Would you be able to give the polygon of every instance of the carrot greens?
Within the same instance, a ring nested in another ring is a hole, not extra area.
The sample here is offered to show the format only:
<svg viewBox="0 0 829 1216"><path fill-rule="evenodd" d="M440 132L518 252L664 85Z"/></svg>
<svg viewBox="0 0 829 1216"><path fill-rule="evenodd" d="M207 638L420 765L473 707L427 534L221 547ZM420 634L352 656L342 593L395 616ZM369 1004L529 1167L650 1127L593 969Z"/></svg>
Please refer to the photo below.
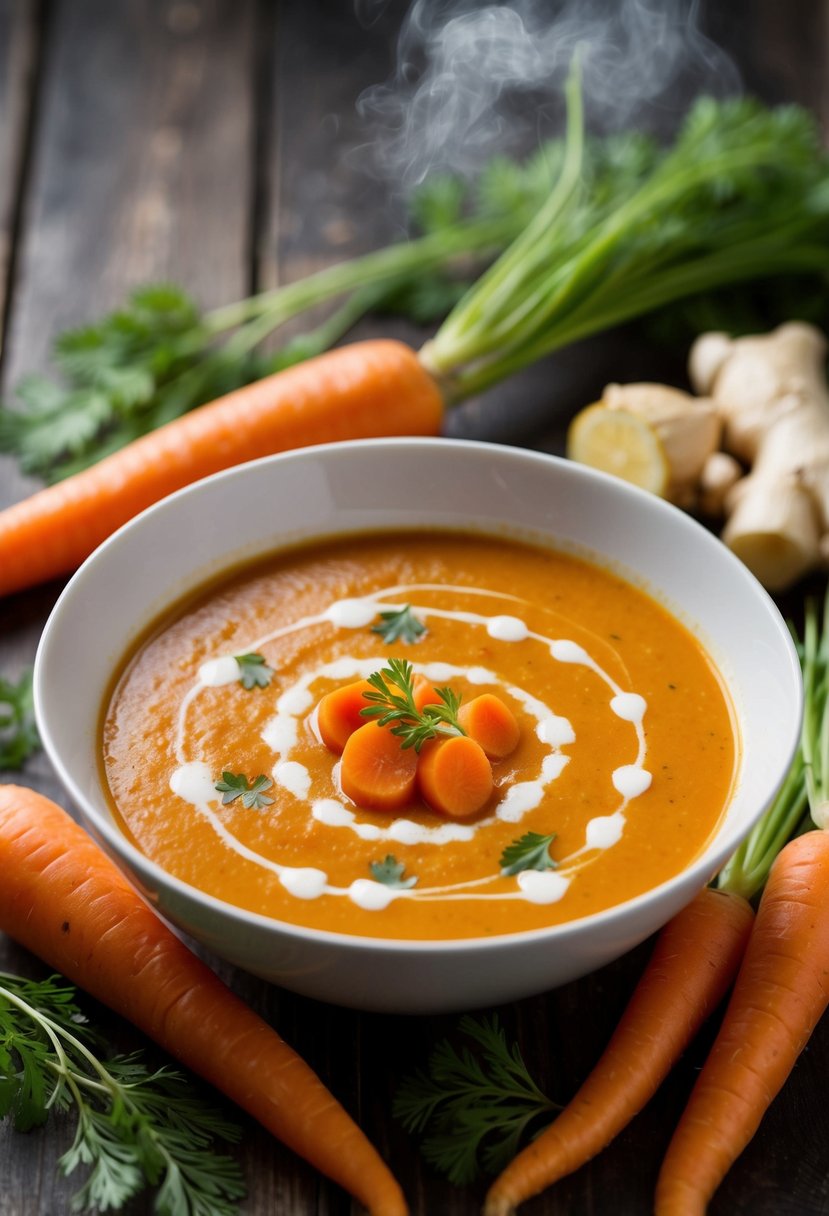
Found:
<svg viewBox="0 0 829 1216"><path fill-rule="evenodd" d="M822 614L815 599L811 597L806 600L802 641L795 635L801 662L804 685L804 714L799 747L786 778L768 810L720 873L716 881L718 887L752 899L764 886L773 862L788 840L815 826L829 826L829 660L829 589L827 589Z"/></svg>
<svg viewBox="0 0 829 1216"><path fill-rule="evenodd" d="M19 770L27 758L39 749L40 742L35 721L32 682L32 670L28 667L16 682L0 677L0 771Z"/></svg>
<svg viewBox="0 0 829 1216"><path fill-rule="evenodd" d="M470 1182L482 1171L495 1174L515 1153L522 1138L534 1126L542 1126L559 1107L541 1091L530 1076L517 1045L510 1046L497 1016L474 1017L467 1015L459 1020L458 1029L468 1042L458 1049L447 1038L435 1044L426 1067L402 1082L395 1095L393 1112L407 1130L420 1135L423 1157L458 1186Z"/></svg>
<svg viewBox="0 0 829 1216"><path fill-rule="evenodd" d="M194 1094L191 1081L182 1074L164 1067L151 1071L138 1054L108 1056L102 1038L91 1029L75 1000L75 990L56 976L37 982L0 972L0 1117L9 1117L17 1131L26 1131L44 1123L53 1111L74 1113L77 1121L73 1143L60 1160L59 1169L67 1176L80 1167L91 1167L72 1203L72 1212L101 1212L119 1209L148 1186L156 1188L153 1210L161 1216L232 1216L245 1192L238 1164L227 1156L214 1153L214 1140L238 1141L241 1130Z"/></svg>
<svg viewBox="0 0 829 1216"><path fill-rule="evenodd" d="M556 185L531 223L460 302L422 353L424 363L448 389L450 401L477 393L558 348L687 297L746 280L807 272L825 278L829 268L829 161L821 150L817 124L807 112L789 105L770 110L748 99L717 102L703 96L692 106L673 145L661 151L646 140L614 137L599 141L585 138L578 72L574 70L567 85L568 130Z"/></svg>

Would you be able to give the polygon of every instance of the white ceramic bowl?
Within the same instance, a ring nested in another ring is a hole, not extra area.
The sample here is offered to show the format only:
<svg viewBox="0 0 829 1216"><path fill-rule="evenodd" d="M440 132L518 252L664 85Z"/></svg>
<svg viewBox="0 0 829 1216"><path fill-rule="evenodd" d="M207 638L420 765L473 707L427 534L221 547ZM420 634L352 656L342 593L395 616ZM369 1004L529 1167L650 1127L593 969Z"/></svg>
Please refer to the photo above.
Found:
<svg viewBox="0 0 829 1216"><path fill-rule="evenodd" d="M682 512L619 481L571 463L525 450L454 441L407 439L321 446L259 461L209 478L163 501L120 530L87 561L62 594L42 638L34 674L37 718L47 751L91 832L158 910L216 954L262 977L313 997L360 1008L402 1012L432 1012L476 1007L516 999L568 981L618 957L665 923L715 873L767 806L789 765L798 737L802 698L799 664L788 633L775 607L757 582L720 542ZM169 604L230 565L301 541L370 529L432 527L468 529L551 543L595 558L648 589L696 632L724 676L736 708L742 744L741 775L724 820L704 854L670 882L610 910L548 929L460 942L396 942L304 929L232 907L174 878L132 846L113 823L102 788L98 754L98 717L114 670L143 628Z"/></svg>

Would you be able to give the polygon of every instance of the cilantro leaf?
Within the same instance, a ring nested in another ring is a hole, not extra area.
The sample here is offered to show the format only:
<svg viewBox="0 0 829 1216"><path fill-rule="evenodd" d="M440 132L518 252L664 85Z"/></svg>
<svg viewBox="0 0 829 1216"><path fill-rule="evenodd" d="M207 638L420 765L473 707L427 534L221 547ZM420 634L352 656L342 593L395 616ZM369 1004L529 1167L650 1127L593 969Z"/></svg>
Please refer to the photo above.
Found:
<svg viewBox="0 0 829 1216"><path fill-rule="evenodd" d="M264 791L269 790L273 785L273 780L262 773L251 782L244 773L235 774L229 771L223 771L221 781L215 783L214 788L222 794L222 805L229 805L241 796L242 805L248 809L262 809L273 804L274 800L266 795Z"/></svg>
<svg viewBox="0 0 829 1216"><path fill-rule="evenodd" d="M404 879L405 864L398 862L394 855L387 854L384 860L371 862L369 866L373 879L392 888L401 889L411 889L418 881L417 876L411 876Z"/></svg>
<svg viewBox="0 0 829 1216"><path fill-rule="evenodd" d="M385 642L392 643L398 640L408 644L416 643L427 633L427 629L412 613L410 605L406 604L402 609L379 612L380 622L372 627L372 632L381 635Z"/></svg>
<svg viewBox="0 0 829 1216"><path fill-rule="evenodd" d="M25 760L41 746L35 722L32 683L32 671L29 667L16 683L0 677L0 770L17 770L21 768Z"/></svg>
<svg viewBox="0 0 829 1216"><path fill-rule="evenodd" d="M500 859L501 873L505 876L513 875L526 870L542 871L557 868L557 864L549 855L549 847L555 838L555 833L544 835L529 831L505 848Z"/></svg>
<svg viewBox="0 0 829 1216"><path fill-rule="evenodd" d="M265 657L257 653L248 653L234 656L240 668L240 674L239 679L245 689L250 690L256 687L264 688L270 684L275 672L266 662Z"/></svg>

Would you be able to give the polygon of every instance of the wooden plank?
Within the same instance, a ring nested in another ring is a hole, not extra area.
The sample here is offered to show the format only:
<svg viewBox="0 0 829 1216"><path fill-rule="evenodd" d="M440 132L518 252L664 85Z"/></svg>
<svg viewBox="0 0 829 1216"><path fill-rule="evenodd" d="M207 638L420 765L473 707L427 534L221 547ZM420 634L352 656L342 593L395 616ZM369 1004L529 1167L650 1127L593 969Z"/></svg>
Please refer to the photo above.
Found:
<svg viewBox="0 0 829 1216"><path fill-rule="evenodd" d="M34 92L34 71L39 40L36 19L37 10L30 0L0 0L0 355L2 355L3 333L13 240Z"/></svg>
<svg viewBox="0 0 829 1216"><path fill-rule="evenodd" d="M256 0L146 0L118 6L103 0L60 0L54 5L42 68L31 166L22 208L2 381L5 394L24 372L47 369L50 340L63 328L90 320L119 302L131 287L149 280L178 280L206 306L245 295L249 287L253 175L253 66L256 37ZM69 1197L78 1185L57 1175L55 1163L70 1141L70 1122L62 1120L26 1138L0 1126L0 1216L36 1216L69 1210ZM31 659L57 589L49 586L0 603L0 673L15 674ZM0 61L6 69L4 89L11 89L8 66L13 60L17 92L25 70L26 0L1 0ZM6 458L0 461L0 506L19 499L36 487ZM28 765L20 780L66 802L43 754ZM43 969L6 938L0 938L0 968L40 975ZM100 1024L114 1036L127 1034L126 1049L138 1047L141 1039L101 1013ZM5 165L20 152L9 127L3 127ZM255 1150L260 1164L270 1160L264 1134ZM148 1209L143 1199L129 1206L134 1216ZM247 1171L267 1183L266 1169Z"/></svg>

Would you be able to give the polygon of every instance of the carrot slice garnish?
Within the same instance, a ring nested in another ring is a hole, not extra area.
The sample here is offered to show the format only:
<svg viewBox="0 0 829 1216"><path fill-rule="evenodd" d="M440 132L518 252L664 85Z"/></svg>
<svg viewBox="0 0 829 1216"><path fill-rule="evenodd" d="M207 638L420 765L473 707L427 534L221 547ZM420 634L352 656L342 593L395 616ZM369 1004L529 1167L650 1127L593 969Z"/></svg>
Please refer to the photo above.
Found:
<svg viewBox="0 0 829 1216"><path fill-rule="evenodd" d="M458 720L468 735L478 742L490 760L501 760L515 750L520 737L520 728L516 719L507 705L498 697L492 694L483 694L461 706L458 715Z"/></svg>
<svg viewBox="0 0 829 1216"><path fill-rule="evenodd" d="M340 778L343 792L360 807L384 811L396 810L414 798L418 757L413 748L404 749L399 738L387 727L382 727L374 722L368 722L350 735L343 749Z"/></svg>
<svg viewBox="0 0 829 1216"><path fill-rule="evenodd" d="M493 778L491 765L481 746L469 736L456 736L425 743L421 751L417 774L421 793L431 808L452 818L468 818L481 810L491 796L493 785Z"/></svg>
<svg viewBox="0 0 829 1216"><path fill-rule="evenodd" d="M361 711L370 705L363 694L371 689L371 685L364 679L336 689L322 698L319 704L317 715L317 725L322 740L331 751L341 755L349 737L366 723L366 718L361 716Z"/></svg>

